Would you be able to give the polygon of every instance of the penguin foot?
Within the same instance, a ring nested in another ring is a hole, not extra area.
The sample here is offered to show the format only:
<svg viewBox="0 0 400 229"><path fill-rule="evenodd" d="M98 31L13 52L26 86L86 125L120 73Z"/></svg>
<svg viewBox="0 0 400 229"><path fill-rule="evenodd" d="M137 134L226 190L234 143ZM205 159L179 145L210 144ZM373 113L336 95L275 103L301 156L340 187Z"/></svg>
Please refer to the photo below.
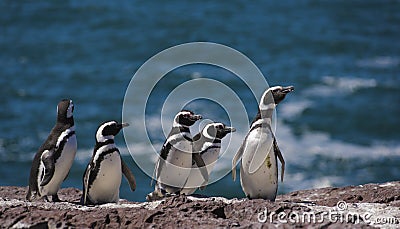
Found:
<svg viewBox="0 0 400 229"><path fill-rule="evenodd" d="M84 206L95 206L95 204L89 199L91 198L86 198L86 203L84 200L84 196L82 195L80 199L80 202L79 203Z"/></svg>
<svg viewBox="0 0 400 229"><path fill-rule="evenodd" d="M50 202L48 198L48 196L43 196L42 199L46 202Z"/></svg>
<svg viewBox="0 0 400 229"><path fill-rule="evenodd" d="M154 191L150 193L146 196L146 199L148 202L160 200L165 197L162 193L157 190Z"/></svg>
<svg viewBox="0 0 400 229"><path fill-rule="evenodd" d="M147 195L146 198L146 200L150 202L151 201L155 201L160 200L166 197L174 196L179 195L179 192L173 194L169 193L162 189L157 189Z"/></svg>
<svg viewBox="0 0 400 229"><path fill-rule="evenodd" d="M199 188L200 190L204 190L207 186L207 184L205 184L200 187Z"/></svg>
<svg viewBox="0 0 400 229"><path fill-rule="evenodd" d="M58 194L54 194L56 195L52 195L52 202L63 202L59 199Z"/></svg>
<svg viewBox="0 0 400 229"><path fill-rule="evenodd" d="M32 195L26 197L26 200L30 202L40 201L42 198L41 198L37 195L32 194Z"/></svg>
<svg viewBox="0 0 400 229"><path fill-rule="evenodd" d="M31 192L29 189L26 196L26 200L30 202L34 201L38 199L38 194L35 192Z"/></svg>

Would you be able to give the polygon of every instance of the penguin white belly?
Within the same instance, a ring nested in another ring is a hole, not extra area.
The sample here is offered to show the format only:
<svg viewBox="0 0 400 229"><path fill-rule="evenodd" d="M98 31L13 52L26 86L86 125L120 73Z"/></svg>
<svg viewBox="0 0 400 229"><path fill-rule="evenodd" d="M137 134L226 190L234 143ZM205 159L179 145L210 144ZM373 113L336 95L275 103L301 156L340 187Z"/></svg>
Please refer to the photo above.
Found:
<svg viewBox="0 0 400 229"><path fill-rule="evenodd" d="M121 160L120 156L118 152L114 152L110 154L107 154L101 162L99 170L96 177L90 187L88 191L88 195L90 200L94 203L98 203L119 202L119 190L121 182L122 176L121 164Z"/></svg>
<svg viewBox="0 0 400 229"><path fill-rule="evenodd" d="M190 173L192 165L192 143L188 141L182 141L177 143L172 147L162 168L161 167L161 172L158 177L160 187L170 193L175 193L181 191L185 184Z"/></svg>
<svg viewBox="0 0 400 229"><path fill-rule="evenodd" d="M270 133L267 132L253 131L255 133L250 133L247 139L248 141L244 152L240 169L240 174L241 185L243 190L247 197L252 198L260 198L273 200L275 199L278 186L278 177L276 156L270 140ZM255 149L257 144L260 144L261 149L264 150L265 148L265 156L269 149L269 154L265 158L260 166L254 172L250 171L250 163L255 160L260 158L254 159Z"/></svg>
<svg viewBox="0 0 400 229"><path fill-rule="evenodd" d="M187 195L193 194L196 190L196 189L202 185L205 181L201 173L201 172L196 164L195 164L191 167L196 169L192 169L185 185L186 188L182 189L182 193L184 193ZM202 158L206 166L209 177L211 173L219 156L220 148L212 148L206 152L201 155Z"/></svg>
<svg viewBox="0 0 400 229"><path fill-rule="evenodd" d="M48 184L44 186L40 186L42 175L45 171L43 162L40 163L39 172L39 179L38 183L39 187L39 192L41 196L48 195L55 195L60 188L61 184L67 176L72 165L76 154L77 148L77 142L76 135L71 135L68 139L65 144L61 154L57 160L55 164L55 170L53 176Z"/></svg>
<svg viewBox="0 0 400 229"><path fill-rule="evenodd" d="M210 175L218 159L220 151L220 148L212 148L202 155L203 160L206 165L207 171L209 175ZM201 175L199 170L195 170L199 172L201 178L203 178Z"/></svg>

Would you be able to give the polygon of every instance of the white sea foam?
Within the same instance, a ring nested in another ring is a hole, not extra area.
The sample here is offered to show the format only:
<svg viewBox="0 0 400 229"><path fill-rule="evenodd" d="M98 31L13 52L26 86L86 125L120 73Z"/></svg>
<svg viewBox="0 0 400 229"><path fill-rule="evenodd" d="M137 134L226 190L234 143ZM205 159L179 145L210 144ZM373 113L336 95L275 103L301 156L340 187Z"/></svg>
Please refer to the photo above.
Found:
<svg viewBox="0 0 400 229"><path fill-rule="evenodd" d="M400 156L400 145L389 145L385 143L375 143L370 146L364 146L333 139L328 134L319 132L307 132L298 137L293 134L291 129L287 126L279 123L276 135L278 140L278 143L288 165L306 168L314 168L315 158L316 155L321 155L335 159L354 159L360 162L365 162L385 157ZM286 176L286 182L284 182L284 187L290 190L293 190L307 188L316 188L330 186L334 184L347 184L346 181L347 177L334 176L334 170L331 176L320 176L316 174L314 178L306 177L308 178L303 177L307 174L298 174L293 177L288 170ZM354 174L354 177L356 177L361 174Z"/></svg>
<svg viewBox="0 0 400 229"><path fill-rule="evenodd" d="M91 149L78 149L76 154L75 157L75 161L76 161L80 164L84 164L86 165L89 161L93 153L93 148Z"/></svg>
<svg viewBox="0 0 400 229"><path fill-rule="evenodd" d="M329 175L319 174L310 174L310 169L306 171L291 171L290 168L314 168L314 164L317 156L321 156L328 157L332 159L355 159L359 163L366 163L376 159L400 156L400 144L385 142L376 142L368 146L364 146L335 139L327 133L306 131L299 136L294 134L292 129L284 123L278 122L276 133L277 140L286 162L287 168L284 182L281 187L286 191L329 186L340 184L347 185L349 177L335 176L334 171ZM241 144L248 130L248 129L239 128L237 132L231 134L222 140L222 151L228 150L224 155L217 163L211 177L216 177L225 175L230 171L232 158ZM158 156L150 146L140 139L136 139L136 142L129 142L129 148L133 154L141 160L141 165L153 169ZM288 118L302 113L307 107L312 106L312 102L308 100L300 100L302 101L282 104L278 114ZM82 166L86 165L92 155L93 148L84 149L80 148L76 155L75 161ZM29 155L23 154L19 157L13 156L12 161L31 161L35 152L31 152ZM10 161L3 155L8 153L6 153L0 141L0 160L5 161ZM128 148L121 143L118 146L122 155L129 155ZM369 173L368 170L364 171L358 170L354 177L355 180L362 176ZM162 141L153 146L157 154L162 146ZM231 146L227 148L230 140ZM155 126L151 128L161 128Z"/></svg>
<svg viewBox="0 0 400 229"><path fill-rule="evenodd" d="M332 137L325 133L319 132L306 132L301 136L295 136L289 126L282 123L278 123L278 127L276 134L278 144L285 158L287 169L285 175L285 180L283 184L284 189L289 191L293 190L315 188L326 187L339 184L348 185L347 181L348 177L335 176L334 170L331 175L318 175L310 174L310 170L302 172L297 171L295 172L290 170L290 167L309 168L314 168L315 159L317 155L328 157L335 159L353 159L362 162L366 162L385 157L400 156L400 145L390 145L384 142L379 143L375 143L369 146L364 146L333 139ZM231 161L225 159L218 162L215 168L215 173L219 174L230 169ZM247 133L237 133L233 141L242 141ZM355 179L363 174L353 174ZM223 145L222 150L225 149Z"/></svg>
<svg viewBox="0 0 400 229"><path fill-rule="evenodd" d="M192 79L197 79L203 77L202 73L198 72L192 72L192 74L190 75Z"/></svg>
<svg viewBox="0 0 400 229"><path fill-rule="evenodd" d="M137 158L144 159L150 163L155 163L156 159L158 159L157 154L155 154L151 147L143 142L139 142L128 145L129 146L129 151L127 146L123 146L123 144L117 144L117 146L122 156L132 156L130 152L130 149L133 155L134 153L136 159ZM79 149L75 157L75 161L79 163L80 164L87 164L91 157L93 152L93 149ZM162 144L156 144L152 146L156 149L156 153L157 152L161 149Z"/></svg>
<svg viewBox="0 0 400 229"><path fill-rule="evenodd" d="M384 142L376 142L369 146L363 146L351 143L333 139L329 134L321 132L304 132L299 136L295 135L290 127L282 123L278 123L276 135L287 165L284 183L280 183L280 190L287 192L295 190L333 186L340 185L350 185L355 183L349 183L349 177L345 176L335 176L335 171L331 171L332 175L317 174L313 174L311 169L303 171L291 171L290 168L313 168L317 156L321 155L335 159L354 159L358 161L356 164L363 163L376 159L400 155L400 145L395 145ZM217 177L221 177L230 171L231 165L231 160L242 142L247 132L240 130L231 135L231 142L232 146L227 154L218 161L214 171L211 175L212 181ZM136 164L140 160L140 167L144 166L153 169L158 156L150 146L141 141L129 143L129 148L136 157ZM301 101L287 103L281 105L278 111L278 117L290 118L298 116L306 109L312 105L311 100L299 100ZM79 149L75 159L80 164L86 165L92 154L92 148L88 149ZM365 171L357 170L353 177L355 181L369 173L368 168ZM128 149L121 144L118 144L122 155L129 155ZM227 138L222 141L222 151L226 150L229 139ZM157 143L154 147L157 153L161 150L162 143ZM161 128L154 125L152 128ZM20 160L26 160L26 157L22 158ZM33 158L33 154L29 158Z"/></svg>
<svg viewBox="0 0 400 229"><path fill-rule="evenodd" d="M313 105L312 101L310 100L298 100L292 101L291 99L291 102L287 102L281 105L282 104L279 105L277 117L283 117L289 119L291 119L300 116L305 110Z"/></svg>
<svg viewBox="0 0 400 229"><path fill-rule="evenodd" d="M377 86L377 83L375 79L369 79L350 77L343 77L327 76L322 77L322 81L326 84L335 88L339 90L349 92L353 92L359 89L366 88L372 88Z"/></svg>
<svg viewBox="0 0 400 229"><path fill-rule="evenodd" d="M323 76L321 84L316 85L309 88L303 93L307 97L316 97L314 96L323 97L329 97L340 94L350 94L355 92L361 89L369 88L373 88L377 86L377 81L374 79L368 79L353 77L328 76L327 76Z"/></svg>
<svg viewBox="0 0 400 229"><path fill-rule="evenodd" d="M279 122L276 134L278 142L282 142L279 146L289 160L293 160L292 163L300 163L297 158L301 157L310 158L315 155L323 155L335 158L357 158L367 160L388 156L400 155L400 145L390 145L383 143L375 143L369 146L364 146L333 139L328 134L320 132L306 132L301 136L295 136L290 128L286 125ZM305 160L300 162L303 164L311 163L311 160Z"/></svg>
<svg viewBox="0 0 400 229"><path fill-rule="evenodd" d="M396 57L384 56L378 56L380 57L376 57L368 59L363 59L356 62L356 65L359 67L364 67L383 68L390 68L398 66L400 63L400 58Z"/></svg>

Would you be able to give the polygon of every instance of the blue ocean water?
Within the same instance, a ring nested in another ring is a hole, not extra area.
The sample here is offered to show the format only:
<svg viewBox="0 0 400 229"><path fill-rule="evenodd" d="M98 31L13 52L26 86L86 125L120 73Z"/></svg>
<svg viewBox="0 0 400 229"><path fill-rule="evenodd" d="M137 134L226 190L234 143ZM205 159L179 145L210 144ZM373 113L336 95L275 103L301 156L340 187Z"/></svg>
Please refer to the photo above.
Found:
<svg viewBox="0 0 400 229"><path fill-rule="evenodd" d="M31 160L55 122L56 105L61 98L71 98L76 105L74 114L78 140L78 153L70 174L62 186L81 188L83 172L92 152L96 128L101 122L111 119L121 120L122 105L126 89L133 75L146 60L164 49L187 42L204 41L220 43L236 49L246 55L260 68L270 85L294 85L296 89L277 109L277 138L287 164L285 180L278 189L280 193L315 187L356 185L371 182L397 181L400 177L400 53L400 1L283 1L277 2L253 1L203 1L199 2L161 1L65 1L0 1L0 10L0 185L27 186ZM147 111L149 122L159 116L163 100L174 87L196 76L216 79L229 85L245 102L250 121L256 113L257 103L240 80L225 70L209 66L188 66L169 73L155 89L149 101ZM141 171L129 155L122 133L116 141L124 158L137 177L138 189L132 193L123 179L120 197L136 201L143 201L146 194L151 191L150 178ZM227 176L205 189L201 194L231 197L243 197L239 181L234 182ZM193 105L196 112L216 120L227 121L226 114L219 106L201 101ZM158 148L165 138L159 126L150 124L148 128L153 142ZM132 146L139 154L148 152L139 140ZM232 134L232 140L241 141L246 132ZM230 162L225 160L216 171L230 167Z"/></svg>

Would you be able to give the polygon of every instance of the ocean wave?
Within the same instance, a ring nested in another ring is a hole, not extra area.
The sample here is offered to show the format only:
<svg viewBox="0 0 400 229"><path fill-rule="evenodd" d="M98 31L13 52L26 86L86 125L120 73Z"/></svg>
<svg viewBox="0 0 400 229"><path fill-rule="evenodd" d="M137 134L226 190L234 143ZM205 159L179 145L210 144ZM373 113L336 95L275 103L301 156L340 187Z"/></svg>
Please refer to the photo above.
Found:
<svg viewBox="0 0 400 229"><path fill-rule="evenodd" d="M286 162L286 166L285 180L282 186L281 190L290 191L302 189L354 184L352 179L365 179L363 173L365 172L362 167L383 158L391 158L400 156L400 145L396 143L382 142L375 142L368 146L360 145L334 139L328 133L308 131L299 136L293 133L292 128L284 123L278 122L276 133L278 144L284 156ZM125 147L123 143L117 144L122 156L127 157L131 156L129 149L135 157L135 162L140 163L139 167L143 167L150 168L149 171L153 169L158 157L154 150L158 153L163 143L157 143L153 145L154 149L146 143L142 141L130 143ZM222 145L221 152L226 152L218 161L213 171L212 178L218 176L222 177L230 172L232 158L241 144L247 132L242 130L234 133L222 141ZM10 161L19 162L26 162L32 160L34 153L14 155L11 157L7 155L0 143L0 162L6 162ZM79 166L83 167L87 165L92 155L93 149L88 147L87 149L78 149L75 159L75 163ZM352 162L347 169L353 175L344 174L340 174L339 169L343 160ZM327 170L323 173L316 174L312 171L317 167L316 162L321 170L326 166ZM301 107L307 107L306 102ZM387 180L394 179L388 176ZM362 168L357 170L356 167ZM289 110L293 108L286 108Z"/></svg>
<svg viewBox="0 0 400 229"><path fill-rule="evenodd" d="M339 168L341 160L351 161L355 160L352 166L356 167L381 158L388 158L400 156L400 144L392 144L385 142L376 142L369 146L365 146L336 140L327 134L322 132L306 132L301 136L295 135L290 127L282 123L278 123L277 127L276 135L278 143L286 162L286 167L285 180L283 184L284 190L289 191L301 189L316 188L338 185L350 185L355 183L349 183L349 179L356 177L362 177L362 174L357 174L361 171L355 171L352 177L336 175L338 171L334 170ZM326 173L317 175L312 172L316 165L315 164L321 157L326 159L321 159L322 167L327 166L323 163L329 163L328 160L334 161L338 164L328 165L333 167L333 171L327 168ZM231 164L231 160L223 160L218 162L215 168L215 173L221 173L224 171L229 171ZM238 133L234 140L242 141L246 133ZM224 150L224 145L221 149ZM389 180L394 178L388 178Z"/></svg>
<svg viewBox="0 0 400 229"><path fill-rule="evenodd" d="M366 88L372 88L377 86L377 83L375 79L369 79L350 77L343 77L327 76L322 77L322 81L326 84L330 86L332 86L340 90L349 92L353 92L359 89Z"/></svg>
<svg viewBox="0 0 400 229"><path fill-rule="evenodd" d="M368 146L365 146L333 139L330 135L322 132L306 132L301 136L295 136L289 126L278 123L278 128L276 134L278 143L286 161L286 164L289 168L285 177L286 181L283 184L286 190L293 190L326 187L340 185L354 185L359 179L355 177L362 177L362 172L355 170L359 166L366 165L373 161L383 158L390 158L400 156L400 145L383 142L375 142ZM351 168L345 168L351 171L352 176L344 175L335 175L340 173L340 168L342 160L347 161L354 161ZM319 160L324 160L319 162L327 170L322 174L315 174L310 172L317 168L315 162ZM290 171L291 167L296 169L292 175ZM333 165L329 164L332 160L335 164ZM298 171L303 168L306 171ZM387 180L395 179L388 177Z"/></svg>
<svg viewBox="0 0 400 229"><path fill-rule="evenodd" d="M305 132L300 136L295 135L289 125L280 122L277 125L276 136L280 147L285 156L295 164L299 155L311 157L315 155L325 155L334 158L362 158L366 160L389 156L400 156L400 145L390 142L386 142L382 141L378 142L374 141L371 145L366 146L342 141L334 139L328 134L323 132L313 132L311 131ZM154 149L158 153L162 146L162 142L151 145L141 141L131 143L127 146L122 143L118 144L121 155L126 156L133 154L136 156L145 156L154 153ZM248 131L237 131L223 139L221 150L226 151L228 147L231 151L239 148ZM16 161L30 161L33 157L35 152L22 153L17 155L13 154L11 159L2 143L4 141L0 138L0 161L7 161L7 158ZM78 162L85 161L92 156L93 148L81 149L78 148L76 159ZM224 167L228 166L229 158L224 158ZM288 111L280 112L283 115L293 108L287 108ZM229 152L229 154L233 154L237 152ZM294 109L302 110L299 107ZM307 163L307 160L301 163ZM303 108L308 106L300 106ZM128 146L131 151L129 153ZM304 104L308 104L306 101Z"/></svg>
<svg viewBox="0 0 400 229"><path fill-rule="evenodd" d="M278 111L277 117L279 118L282 116L283 118L290 119L300 116L305 110L313 105L313 102L310 100L300 100L302 99L294 101L287 102L279 106Z"/></svg>
<svg viewBox="0 0 400 229"><path fill-rule="evenodd" d="M384 56L381 56L373 58L358 60L355 64L359 67L363 67L382 68L389 68L396 67L400 64L400 60L398 57Z"/></svg>
<svg viewBox="0 0 400 229"><path fill-rule="evenodd" d="M380 157L400 155L400 145L395 145L383 142L375 142L368 146L360 145L333 139L330 135L322 132L306 132L301 136L294 135L291 128L279 122L276 134L278 141L283 143L279 146L290 161L294 158L293 163L298 163L295 158L298 158L299 155L311 157L315 155L322 155L334 158L359 158L365 160L375 159ZM300 163L304 164L311 163L308 161L303 161Z"/></svg>
<svg viewBox="0 0 400 229"><path fill-rule="evenodd" d="M375 79L370 79L351 77L327 76L323 76L321 84L316 85L309 88L307 90L304 94L309 97L311 96L314 97L316 96L321 97L329 97L340 94L351 94L361 89L369 88L373 88L377 87L378 83Z"/></svg>
<svg viewBox="0 0 400 229"><path fill-rule="evenodd" d="M136 156L146 156L151 155L153 151L152 150L148 145L142 142L137 142L139 143L130 144L128 148L124 143L117 144L118 150L119 150L121 155L124 156L131 156L131 153L135 155ZM93 149L89 149L78 149L77 153L76 154L75 159L79 164L83 164L88 163L93 153ZM155 144L157 145L152 145L157 149L162 146L159 144ZM131 150L132 152L128 151Z"/></svg>

